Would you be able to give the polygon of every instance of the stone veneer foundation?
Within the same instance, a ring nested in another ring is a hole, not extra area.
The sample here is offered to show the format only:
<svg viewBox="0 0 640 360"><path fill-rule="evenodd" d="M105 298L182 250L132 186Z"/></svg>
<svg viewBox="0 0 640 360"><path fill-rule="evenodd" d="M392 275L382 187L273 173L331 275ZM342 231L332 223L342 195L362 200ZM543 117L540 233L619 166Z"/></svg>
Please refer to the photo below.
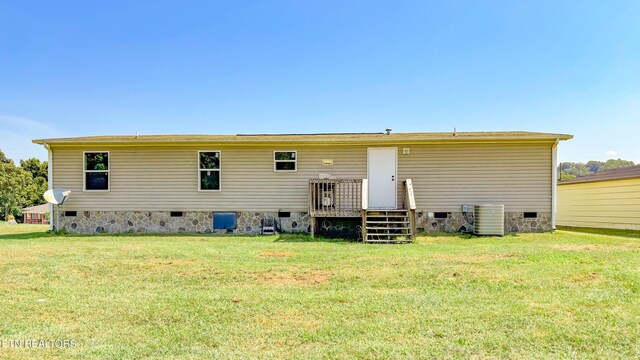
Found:
<svg viewBox="0 0 640 360"><path fill-rule="evenodd" d="M473 232L474 213L463 214L462 212L453 212L447 213L447 218L428 218L428 212L418 211L416 215L416 226L418 232L459 232L464 231ZM504 227L505 233L510 233L521 232L525 233L538 232L547 232L553 230L551 220L551 213L542 212L538 212L536 218L524 218L524 213L520 212L505 212L505 222Z"/></svg>
<svg viewBox="0 0 640 360"><path fill-rule="evenodd" d="M261 220L267 218L275 219L279 232L309 232L309 216L307 212L291 212L289 217L278 217L278 212L237 212L237 226L235 230L213 229L213 212L195 211L185 211L181 217L172 217L169 211L77 211L76 216L66 216L62 210L60 216L60 228L72 233L90 234L95 233L180 233L184 232L197 233L218 233L259 234L261 229ZM418 232L456 232L473 230L473 213L464 214L460 212L447 213L447 218L430 218L427 211L418 211L416 217L416 224ZM523 212L505 212L505 232L541 232L552 231L551 218L551 213L538 213L536 218L524 218ZM333 231L348 231L350 226L335 223L329 219L319 225Z"/></svg>
<svg viewBox="0 0 640 360"><path fill-rule="evenodd" d="M261 230L261 220L267 218L274 219L280 232L309 232L309 217L307 212L291 212L289 217L278 217L278 212L237 212L237 226L235 230L213 229L213 212L195 211L185 211L182 216L172 217L170 212L158 211L77 211L76 216L65 216L64 211L60 212L60 228L72 233L124 233L128 232L139 233L222 233L259 234Z"/></svg>

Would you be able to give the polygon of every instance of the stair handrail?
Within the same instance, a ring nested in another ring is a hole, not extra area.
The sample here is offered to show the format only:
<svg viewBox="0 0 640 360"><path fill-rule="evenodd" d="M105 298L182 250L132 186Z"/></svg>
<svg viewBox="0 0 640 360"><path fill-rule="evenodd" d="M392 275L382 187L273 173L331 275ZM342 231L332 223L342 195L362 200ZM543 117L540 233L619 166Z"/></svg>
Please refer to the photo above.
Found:
<svg viewBox="0 0 640 360"><path fill-rule="evenodd" d="M406 192L408 205L407 203L407 209L412 210L416 210L416 206L414 192L413 188L412 179L407 179L404 181Z"/></svg>
<svg viewBox="0 0 640 360"><path fill-rule="evenodd" d="M412 241L415 240L416 232L416 205L413 186L412 179L406 179L404 182L406 203L405 205L409 211L409 220L410 224Z"/></svg>

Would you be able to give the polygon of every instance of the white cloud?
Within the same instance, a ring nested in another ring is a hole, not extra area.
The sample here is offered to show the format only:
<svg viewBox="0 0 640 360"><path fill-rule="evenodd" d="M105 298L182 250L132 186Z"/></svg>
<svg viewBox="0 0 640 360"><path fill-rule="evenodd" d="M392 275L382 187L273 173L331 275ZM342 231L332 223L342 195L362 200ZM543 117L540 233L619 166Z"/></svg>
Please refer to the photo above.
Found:
<svg viewBox="0 0 640 360"><path fill-rule="evenodd" d="M610 150L605 153L608 159L613 158L617 156L617 152L613 150Z"/></svg>
<svg viewBox="0 0 640 360"><path fill-rule="evenodd" d="M61 137L65 135L62 132L47 124L29 118L14 116L0 115L0 148L6 155L17 163L21 159L26 159L31 157L35 157L43 160L47 160L47 151L40 145L33 144L31 141L38 138Z"/></svg>

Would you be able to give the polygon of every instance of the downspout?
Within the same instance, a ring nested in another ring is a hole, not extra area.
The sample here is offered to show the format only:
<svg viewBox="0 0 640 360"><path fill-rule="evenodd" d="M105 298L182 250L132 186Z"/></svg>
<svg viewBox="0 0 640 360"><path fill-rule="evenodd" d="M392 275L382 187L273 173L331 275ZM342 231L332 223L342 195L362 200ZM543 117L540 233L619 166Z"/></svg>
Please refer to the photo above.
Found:
<svg viewBox="0 0 640 360"><path fill-rule="evenodd" d="M48 189L53 189L53 161L52 150L49 144L45 143L43 145L48 152ZM49 203L48 206L49 215L49 219L50 231L53 231L53 223L54 215L53 211L54 209L53 205Z"/></svg>
<svg viewBox="0 0 640 360"><path fill-rule="evenodd" d="M559 142L559 139L556 139L552 147L552 159L551 163L552 167L551 178L552 183L551 186L551 216L552 230L556 231L556 223L557 201L557 181L558 183L557 174L557 146Z"/></svg>

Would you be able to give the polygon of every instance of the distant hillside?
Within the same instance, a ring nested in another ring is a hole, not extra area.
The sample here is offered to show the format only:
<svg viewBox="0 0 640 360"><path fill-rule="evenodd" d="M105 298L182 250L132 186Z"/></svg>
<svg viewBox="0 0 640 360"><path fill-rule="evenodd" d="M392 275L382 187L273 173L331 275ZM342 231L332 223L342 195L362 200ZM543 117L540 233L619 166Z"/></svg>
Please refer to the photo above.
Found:
<svg viewBox="0 0 640 360"><path fill-rule="evenodd" d="M559 177L560 181L572 179L605 170L615 169L627 167L636 165L633 161L618 159L610 159L605 162L592 160L586 163L576 162L562 162L558 168L560 173Z"/></svg>

